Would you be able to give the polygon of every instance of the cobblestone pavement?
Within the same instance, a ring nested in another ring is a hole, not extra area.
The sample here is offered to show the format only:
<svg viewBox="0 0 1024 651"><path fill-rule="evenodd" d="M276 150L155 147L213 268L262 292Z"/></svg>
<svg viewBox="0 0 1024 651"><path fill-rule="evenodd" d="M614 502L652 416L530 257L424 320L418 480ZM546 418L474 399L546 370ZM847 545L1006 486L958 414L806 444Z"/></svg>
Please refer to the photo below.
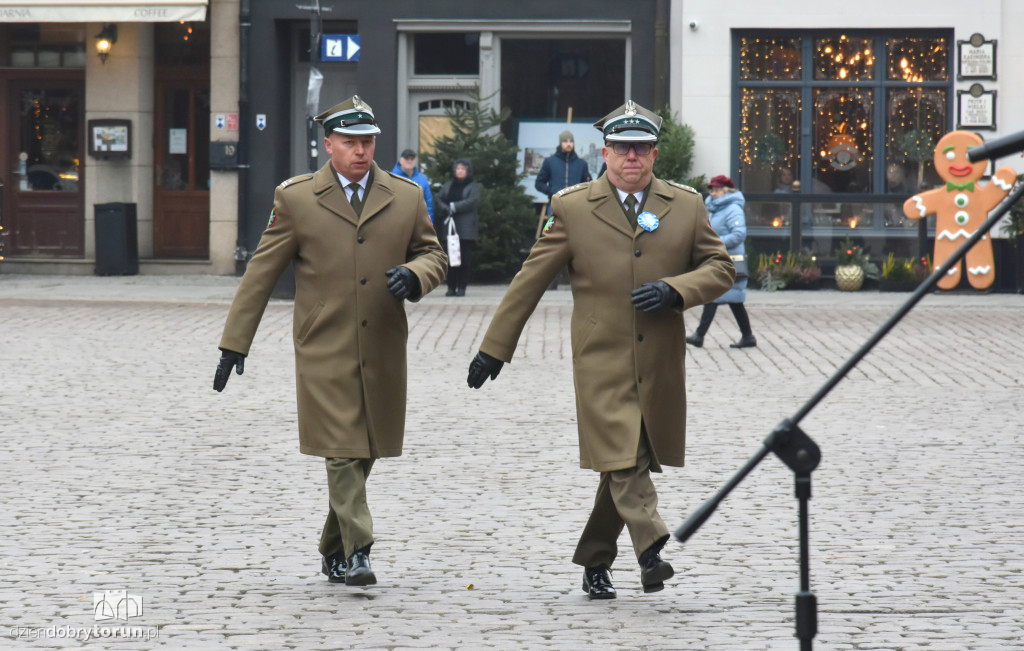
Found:
<svg viewBox="0 0 1024 651"><path fill-rule="evenodd" d="M327 505L323 461L298 454L289 301L271 302L242 376L233 376L223 395L211 390L219 337L237 278L37 278L0 275L1 366L0 433L4 504L0 542L0 648L173 649L795 649L793 595L798 588L797 509L791 472L775 457L766 458L690 541L665 548L678 573L662 593L644 595L626 534L613 577L620 598L590 603L580 589L581 571L569 561L597 485L597 474L578 467L569 337L571 297L566 288L548 292L528 325L515 361L478 392L466 388L464 375L504 287L472 287L463 300L434 295L410 307L409 405L405 455L377 463L368 488L377 538L372 557L380 584L360 589L326 583L315 547ZM1020 499L1024 403L1024 297L1014 295L930 294L800 425L823 449L811 503L811 584L819 603L818 649L1024 649L1024 502ZM753 455L776 423L793 414L907 295L821 292L751 292L748 307L759 343L757 349L729 350L736 328L728 309L720 311L704 346L688 353L688 464L657 477L662 515L673 529ZM144 613L129 620L94 620L94 593L119 589L144 598ZM131 626L151 639L123 637ZM83 642L84 631L109 637Z"/></svg>

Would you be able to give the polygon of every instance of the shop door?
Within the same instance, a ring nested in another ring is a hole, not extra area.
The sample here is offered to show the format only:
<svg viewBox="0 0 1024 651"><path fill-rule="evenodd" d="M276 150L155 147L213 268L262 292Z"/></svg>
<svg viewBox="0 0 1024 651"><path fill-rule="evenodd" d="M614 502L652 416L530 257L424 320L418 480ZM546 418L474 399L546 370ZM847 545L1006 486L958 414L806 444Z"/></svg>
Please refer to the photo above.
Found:
<svg viewBox="0 0 1024 651"><path fill-rule="evenodd" d="M154 190L154 256L158 258L192 258L207 259L209 255L209 140L210 108L208 75L198 70L192 78L179 72L176 79L159 79L156 83L155 111Z"/></svg>
<svg viewBox="0 0 1024 651"><path fill-rule="evenodd" d="M10 82L5 102L7 113L6 136L0 144L0 153L4 162L2 173L4 184L3 227L8 236L7 254L16 256L81 257L84 253L84 219L81 174L83 137L82 84L75 82L35 82L20 80Z"/></svg>

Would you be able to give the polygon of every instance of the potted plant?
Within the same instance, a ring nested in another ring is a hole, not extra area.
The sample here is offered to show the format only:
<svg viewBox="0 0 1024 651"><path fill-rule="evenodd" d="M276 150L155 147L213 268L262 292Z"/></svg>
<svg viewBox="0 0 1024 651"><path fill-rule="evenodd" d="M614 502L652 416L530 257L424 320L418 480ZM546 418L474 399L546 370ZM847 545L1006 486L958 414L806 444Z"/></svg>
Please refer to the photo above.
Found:
<svg viewBox="0 0 1024 651"><path fill-rule="evenodd" d="M836 262L835 277L837 288L842 291L858 291L862 286L865 278L877 278L879 271L877 265L871 262L869 257L859 245L853 243L852 239L848 236L841 244L836 253Z"/></svg>
<svg viewBox="0 0 1024 651"><path fill-rule="evenodd" d="M931 274L932 266L930 256L923 256L919 258L898 258L891 252L883 264L879 281L879 291L913 291L925 279Z"/></svg>
<svg viewBox="0 0 1024 651"><path fill-rule="evenodd" d="M778 252L772 256L760 254L756 278L762 289L769 291L788 288L816 288L821 278L821 270L817 263L816 259L813 255L800 253L785 253Z"/></svg>

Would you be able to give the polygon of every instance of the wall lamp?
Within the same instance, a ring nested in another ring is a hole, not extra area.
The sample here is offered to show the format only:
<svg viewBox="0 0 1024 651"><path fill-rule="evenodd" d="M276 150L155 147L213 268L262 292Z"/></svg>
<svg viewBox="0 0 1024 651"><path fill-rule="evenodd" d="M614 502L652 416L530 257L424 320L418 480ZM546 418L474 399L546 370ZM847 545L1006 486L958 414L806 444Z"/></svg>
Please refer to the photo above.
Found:
<svg viewBox="0 0 1024 651"><path fill-rule="evenodd" d="M117 25L112 23L104 25L100 33L96 35L97 40L96 44L96 48L103 65L105 63L114 43L117 43Z"/></svg>

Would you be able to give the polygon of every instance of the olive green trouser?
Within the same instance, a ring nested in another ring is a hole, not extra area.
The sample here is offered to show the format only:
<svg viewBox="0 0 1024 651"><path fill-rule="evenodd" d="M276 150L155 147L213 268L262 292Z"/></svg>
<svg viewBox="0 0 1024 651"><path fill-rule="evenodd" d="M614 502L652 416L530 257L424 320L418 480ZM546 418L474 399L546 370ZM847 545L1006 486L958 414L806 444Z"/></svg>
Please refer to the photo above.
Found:
<svg viewBox="0 0 1024 651"><path fill-rule="evenodd" d="M579 541L572 562L585 567L611 566L617 555L617 541L625 525L628 529L637 558L651 546L668 538L669 530L657 511L658 498L651 476L651 459L650 448L645 429L641 434L635 467L627 469L601 473L593 509Z"/></svg>
<svg viewBox="0 0 1024 651"><path fill-rule="evenodd" d="M326 458L329 498L329 510L323 530L319 547L320 554L327 556L343 551L346 560L356 551L373 544L372 521L366 498L366 481L375 460L366 459Z"/></svg>

